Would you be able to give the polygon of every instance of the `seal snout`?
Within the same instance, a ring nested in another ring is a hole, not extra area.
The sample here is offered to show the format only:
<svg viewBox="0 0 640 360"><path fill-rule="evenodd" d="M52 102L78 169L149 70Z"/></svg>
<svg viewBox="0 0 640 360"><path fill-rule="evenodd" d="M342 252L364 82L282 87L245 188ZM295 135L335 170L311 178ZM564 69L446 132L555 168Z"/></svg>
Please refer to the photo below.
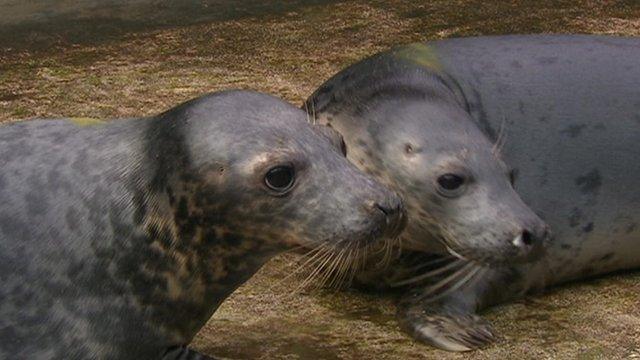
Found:
<svg viewBox="0 0 640 360"><path fill-rule="evenodd" d="M398 237L404 229L407 219L405 207L400 197L398 195L388 198L383 201L375 202L377 201L372 202L372 208L376 211L381 212L385 218L383 236L390 238Z"/></svg>
<svg viewBox="0 0 640 360"><path fill-rule="evenodd" d="M549 237L549 232L547 226L541 226L529 228L524 228L515 236L511 242L511 244L515 247L517 259L525 262L537 260L543 253L545 243Z"/></svg>

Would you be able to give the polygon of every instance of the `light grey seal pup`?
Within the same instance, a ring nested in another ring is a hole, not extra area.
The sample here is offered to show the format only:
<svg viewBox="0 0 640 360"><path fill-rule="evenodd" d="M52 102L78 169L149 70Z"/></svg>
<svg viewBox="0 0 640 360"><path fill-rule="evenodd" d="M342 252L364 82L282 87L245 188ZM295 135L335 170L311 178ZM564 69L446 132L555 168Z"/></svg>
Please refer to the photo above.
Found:
<svg viewBox="0 0 640 360"><path fill-rule="evenodd" d="M344 136L350 160L400 192L408 205L409 223L402 238L405 248L420 252L407 252L386 271L370 271L359 274L363 283L399 287L405 291L398 310L401 323L416 338L446 350L463 351L477 348L494 340L494 335L487 323L476 315L477 311L547 286L614 271L640 267L640 57L640 39L598 36L541 35L459 38L405 46L375 55L338 73L318 89L304 105L317 122L330 125ZM533 263L517 264L518 256L541 244L547 250L527 259ZM511 184L524 202L547 223L554 240L546 240L546 227L518 198Z"/></svg>
<svg viewBox="0 0 640 360"><path fill-rule="evenodd" d="M0 334L0 359L146 359L171 358L202 358L185 347L222 302L234 290L253 275L270 257L293 245L320 246L335 252L373 245L379 239L396 236L403 225L403 207L399 196L357 169L342 155L339 135L321 126L309 126L304 112L272 96L246 91L229 91L202 96L154 117L98 123L88 119L31 120L0 126Z"/></svg>

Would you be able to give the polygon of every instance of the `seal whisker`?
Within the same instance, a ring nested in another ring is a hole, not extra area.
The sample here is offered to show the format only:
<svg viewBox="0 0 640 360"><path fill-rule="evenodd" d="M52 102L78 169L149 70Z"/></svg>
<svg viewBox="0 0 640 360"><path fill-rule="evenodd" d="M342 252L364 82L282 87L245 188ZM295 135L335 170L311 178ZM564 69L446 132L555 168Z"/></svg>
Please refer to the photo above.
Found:
<svg viewBox="0 0 640 360"><path fill-rule="evenodd" d="M344 283L340 286L345 286L350 284L352 283L357 271L359 268L359 263L360 259L359 256L360 252L360 248L358 247L354 247L351 252L350 250L349 269L348 274L346 278Z"/></svg>
<svg viewBox="0 0 640 360"><path fill-rule="evenodd" d="M300 289L319 288L325 287L332 288L341 288L352 283L359 271L366 267L370 250L375 246L369 243L364 246L359 246L356 244L350 244L341 248L334 246L322 245L305 254L306 259L300 260L305 262L292 273L278 283L279 284L295 275L303 270L311 269L300 285L294 292L298 292ZM394 251L395 243L400 237L393 239L386 239L380 246L376 246L376 252L381 254L382 259L375 265L379 267L387 267L395 253Z"/></svg>
<svg viewBox="0 0 640 360"><path fill-rule="evenodd" d="M502 148L505 142L504 129L504 127L506 119L503 115L500 125L499 131L496 140L492 149L492 153L497 156L499 155Z"/></svg>
<svg viewBox="0 0 640 360"><path fill-rule="evenodd" d="M334 266L332 268L331 273L330 271L331 280L328 285L330 287L334 287L341 282L341 278L344 272L345 263L344 260L348 248L345 248L340 250L340 251L335 258Z"/></svg>
<svg viewBox="0 0 640 360"><path fill-rule="evenodd" d="M310 270L305 278L298 287L300 289L304 288L308 288L308 284L309 284L321 274L321 270L326 267L327 263L331 261L332 257L334 254L332 247L328 246L323 246L321 255L307 265L306 268Z"/></svg>
<svg viewBox="0 0 640 360"><path fill-rule="evenodd" d="M338 278L338 280L335 286L339 288L340 285L345 283L345 280L348 275L350 267L350 263L352 248L351 250L349 247L345 249L344 253L344 257L341 257L340 262L341 260L340 274Z"/></svg>
<svg viewBox="0 0 640 360"><path fill-rule="evenodd" d="M450 270L465 264L464 260L456 259L448 264L444 266L431 271L429 271L420 275L416 276L391 284L392 287L398 287L414 283L428 278L434 276L444 273Z"/></svg>
<svg viewBox="0 0 640 360"><path fill-rule="evenodd" d="M319 289L325 286L327 282L331 277L334 271L337 264L337 257L340 255L334 251L331 251L329 255L325 261L318 267L319 272L318 277L319 275L319 280L313 288Z"/></svg>
<svg viewBox="0 0 640 360"><path fill-rule="evenodd" d="M378 262L375 264L376 268L383 268L385 265L387 254L387 241L385 241L376 253L380 253L382 255L381 256Z"/></svg>
<svg viewBox="0 0 640 360"><path fill-rule="evenodd" d="M357 247L355 252L354 267L354 276L352 276L352 280L354 278L356 274L355 273L363 267L364 254L364 250L362 249L366 249L366 245L365 247Z"/></svg>
<svg viewBox="0 0 640 360"><path fill-rule="evenodd" d="M313 123L310 120L308 104L308 101L305 101L304 104L305 109L306 117L308 123Z"/></svg>
<svg viewBox="0 0 640 360"><path fill-rule="evenodd" d="M383 268L387 266L389 264L391 260L393 243L389 240L388 240L384 242L385 253L384 255L382 264Z"/></svg>
<svg viewBox="0 0 640 360"><path fill-rule="evenodd" d="M458 258L464 259L466 258L459 253L463 247L458 245L461 244L456 237L448 230L444 226L439 226L440 232L439 236L434 236L441 244L445 246L448 252L452 255Z"/></svg>
<svg viewBox="0 0 640 360"><path fill-rule="evenodd" d="M447 247L447 251L452 255L457 258L462 260L466 260L466 257L457 251L461 251L459 250L455 250L450 247Z"/></svg>
<svg viewBox="0 0 640 360"><path fill-rule="evenodd" d="M314 281L321 272L322 268L329 262L333 254L333 253L330 249L326 249L322 257L321 257L313 264L316 264L313 269L296 289L293 293L298 293L303 289L308 288L308 285Z"/></svg>
<svg viewBox="0 0 640 360"><path fill-rule="evenodd" d="M315 100L311 100L312 116L313 124L315 125L317 121L316 113L315 108Z"/></svg>
<svg viewBox="0 0 640 360"><path fill-rule="evenodd" d="M342 280L341 280L347 265L347 253L350 248L346 247L341 249L336 253L331 269L327 273L327 279L331 280L323 284L330 288L334 288L338 287Z"/></svg>
<svg viewBox="0 0 640 360"><path fill-rule="evenodd" d="M340 275L340 280L337 285L336 287L340 287L344 286L347 282L351 268L353 264L353 249L350 245L345 252L346 257L342 260L343 262L342 272Z"/></svg>
<svg viewBox="0 0 640 360"><path fill-rule="evenodd" d="M412 272L416 271L420 269L438 264L458 258L451 256L446 255L444 256L440 256L433 260L421 263L412 267L408 267L407 269Z"/></svg>
<svg viewBox="0 0 640 360"><path fill-rule="evenodd" d="M380 253L381 257L374 266L378 269L384 269L390 264L392 256L392 251L394 246L393 239L388 239L383 242L383 244L375 251L374 255Z"/></svg>
<svg viewBox="0 0 640 360"><path fill-rule="evenodd" d="M316 258L321 257L326 247L324 243L320 245L303 254L301 258L296 261L299 265L289 274L268 289L272 290L281 285L288 280L297 275L310 266L314 262ZM303 260L305 263L300 264Z"/></svg>
<svg viewBox="0 0 640 360"><path fill-rule="evenodd" d="M322 245L316 247L304 254L302 256L297 262L299 264L298 269L295 270L294 273L299 271L303 269L308 266L308 264L314 260L314 259L322 254L326 247L323 243ZM300 262L304 261L304 263Z"/></svg>
<svg viewBox="0 0 640 360"><path fill-rule="evenodd" d="M369 246L368 244L363 247L356 247L354 263L353 269L353 273L349 282L350 285L360 270L365 268L366 262L366 251Z"/></svg>
<svg viewBox="0 0 640 360"><path fill-rule="evenodd" d="M365 268L366 260L366 255L365 255L368 244L367 246L361 247L357 247L356 250L356 255L354 267L352 276L350 280L349 285L354 282L353 281L353 280L361 269Z"/></svg>
<svg viewBox="0 0 640 360"><path fill-rule="evenodd" d="M459 280L442 292L432 297L425 297L422 299L426 302L433 302L445 297L452 293L471 281L476 278L481 277L485 274L487 270L480 266L476 265L463 277Z"/></svg>
<svg viewBox="0 0 640 360"><path fill-rule="evenodd" d="M337 266L339 265L338 257L341 255L341 251L336 252L334 251L331 255L328 267L326 266L324 267L321 280L319 286L320 287L328 286L336 280L334 275L337 270Z"/></svg>
<svg viewBox="0 0 640 360"><path fill-rule="evenodd" d="M402 254L402 238L403 237L399 236L393 240L391 247L392 245L392 252L390 261L396 259L400 258Z"/></svg>
<svg viewBox="0 0 640 360"><path fill-rule="evenodd" d="M364 247L363 252L364 252L363 259L362 268L365 268L367 263L369 249L370 247L370 245L368 245Z"/></svg>
<svg viewBox="0 0 640 360"><path fill-rule="evenodd" d="M456 271L452 274L446 277L437 283L426 288L421 298L428 301L433 298L429 295L436 293L437 291L450 284L461 276L464 275L463 279L467 277L469 271L478 271L474 269L480 268L472 262L469 262L463 266L463 267ZM454 285L458 283L457 281Z"/></svg>
<svg viewBox="0 0 640 360"><path fill-rule="evenodd" d="M308 274L301 283L300 283L290 292L286 294L284 298L287 299L294 295L299 294L303 287L304 283L304 281L312 274ZM296 273L291 274L286 277L278 282L278 283L274 285L269 289L272 289L282 283L289 279L295 275L299 275L297 270ZM321 261L322 258L318 258L317 262Z"/></svg>
<svg viewBox="0 0 640 360"><path fill-rule="evenodd" d="M288 254L294 252L296 252L302 249L306 249L306 247L302 245L298 245L291 248L280 253L280 255ZM314 248L304 254L306 254L311 251L317 248Z"/></svg>

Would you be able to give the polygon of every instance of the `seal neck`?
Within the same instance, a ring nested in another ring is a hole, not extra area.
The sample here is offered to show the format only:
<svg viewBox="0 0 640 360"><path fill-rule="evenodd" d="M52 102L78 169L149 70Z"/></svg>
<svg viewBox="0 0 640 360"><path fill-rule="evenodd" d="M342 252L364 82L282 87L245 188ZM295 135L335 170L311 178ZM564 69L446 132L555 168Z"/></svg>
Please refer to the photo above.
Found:
<svg viewBox="0 0 640 360"><path fill-rule="evenodd" d="M247 280L271 257L281 249L257 240L233 226L233 219L227 219L225 209L233 203L233 197L221 198L219 190L209 186L192 171L185 134L187 125L181 116L174 111L149 119L145 133L145 160L142 165L143 181L134 185L134 222L141 236L136 249L139 271L132 275L133 294L149 321L169 344L178 345L187 344L227 296Z"/></svg>
<svg viewBox="0 0 640 360"><path fill-rule="evenodd" d="M145 253L138 266L146 272L135 274L141 279L133 279L132 283L142 285L134 290L136 297L152 322L168 342L175 345L188 343L226 298L260 269L266 261L281 250L245 236L232 227L222 214L198 205L194 196L197 192L170 176L163 191L140 200L145 213L140 218L139 229L144 234L141 240L145 247L136 251Z"/></svg>

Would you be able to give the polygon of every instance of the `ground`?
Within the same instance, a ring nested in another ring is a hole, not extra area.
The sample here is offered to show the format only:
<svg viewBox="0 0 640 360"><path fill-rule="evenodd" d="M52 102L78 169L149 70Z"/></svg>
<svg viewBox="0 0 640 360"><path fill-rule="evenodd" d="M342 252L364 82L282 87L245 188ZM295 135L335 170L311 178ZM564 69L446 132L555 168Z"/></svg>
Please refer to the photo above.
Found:
<svg viewBox="0 0 640 360"><path fill-rule="evenodd" d="M204 92L230 88L249 88L276 94L298 105L331 74L365 56L398 44L445 37L487 34L557 32L640 35L640 4L635 0L513 1L435 0L426 2L389 0L385 1L300 1L269 2L235 11L199 13L195 20L188 16L172 21L162 19L148 23L127 21L119 22L92 21L66 22L49 29L22 27L0 30L0 122L36 117L85 117L106 118L151 115ZM622 274L551 289L549 293L492 309L486 315L504 338L486 350L465 354L444 353L416 343L398 329L391 298L355 292L296 291L296 280L280 281L294 266L295 256L290 254L275 259L227 300L197 337L193 345L205 353L232 359L361 359L449 358L508 359L572 358L589 359L640 358L640 274Z"/></svg>

